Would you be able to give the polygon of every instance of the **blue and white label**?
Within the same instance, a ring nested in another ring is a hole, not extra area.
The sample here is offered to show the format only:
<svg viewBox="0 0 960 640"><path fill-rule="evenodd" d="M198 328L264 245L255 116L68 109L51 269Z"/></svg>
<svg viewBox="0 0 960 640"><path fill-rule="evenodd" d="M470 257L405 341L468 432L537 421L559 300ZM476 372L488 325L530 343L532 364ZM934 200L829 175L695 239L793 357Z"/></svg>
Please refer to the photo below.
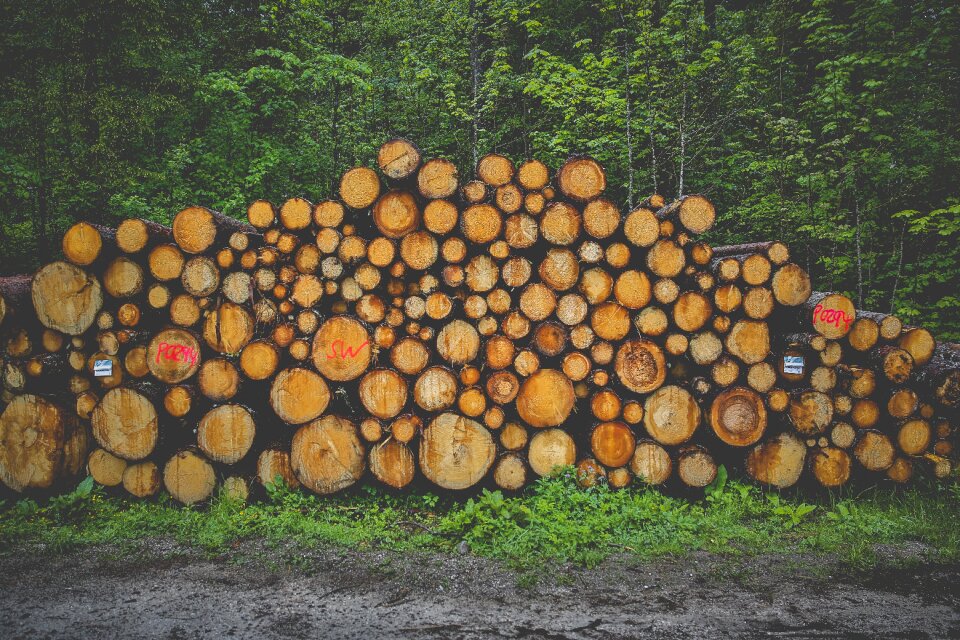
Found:
<svg viewBox="0 0 960 640"><path fill-rule="evenodd" d="M783 356L783 370L785 374L791 374L802 375L804 372L804 357L800 356Z"/></svg>
<svg viewBox="0 0 960 640"><path fill-rule="evenodd" d="M94 365L93 373L95 377L107 377L113 375L113 361L108 359L104 360L95 360Z"/></svg>

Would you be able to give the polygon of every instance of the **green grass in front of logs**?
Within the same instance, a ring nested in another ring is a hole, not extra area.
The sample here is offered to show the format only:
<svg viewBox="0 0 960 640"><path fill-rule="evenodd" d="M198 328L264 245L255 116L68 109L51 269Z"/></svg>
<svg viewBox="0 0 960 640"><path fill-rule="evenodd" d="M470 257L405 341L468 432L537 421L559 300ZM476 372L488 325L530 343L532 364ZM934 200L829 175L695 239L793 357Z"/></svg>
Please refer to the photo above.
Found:
<svg viewBox="0 0 960 640"><path fill-rule="evenodd" d="M866 567L877 563L876 546L916 542L924 545L923 559L934 561L960 560L960 487L954 482L895 490L888 485L865 490L856 495L771 493L752 485L726 480L725 471L700 499L674 497L643 487L614 491L602 485L587 489L578 488L571 468L554 477L541 480L514 497L487 491L466 500L422 494L394 495L368 486L346 495L322 498L302 491L274 490L265 498L243 505L220 496L202 507L184 508L164 497L150 502L108 496L88 478L72 493L38 502L30 499L0 503L0 555L28 547L56 553L91 545L113 545L133 549L138 539L167 538L214 555L229 552L238 541L257 538L284 548L303 549L329 547L456 552L465 540L473 554L501 559L517 569L532 569L546 562L570 562L591 567L612 553L626 553L641 559L667 555L679 556L699 550L723 554L780 553L829 553L849 563Z"/></svg>

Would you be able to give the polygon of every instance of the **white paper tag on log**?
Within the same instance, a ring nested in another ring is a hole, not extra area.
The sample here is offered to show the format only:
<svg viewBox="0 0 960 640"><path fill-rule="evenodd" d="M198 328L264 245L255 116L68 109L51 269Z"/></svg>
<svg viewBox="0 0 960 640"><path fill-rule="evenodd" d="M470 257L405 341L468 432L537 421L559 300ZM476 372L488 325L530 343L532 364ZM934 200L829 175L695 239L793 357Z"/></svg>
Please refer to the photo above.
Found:
<svg viewBox="0 0 960 640"><path fill-rule="evenodd" d="M95 360L93 373L95 377L107 377L112 376L113 361L108 359L106 360Z"/></svg>
<svg viewBox="0 0 960 640"><path fill-rule="evenodd" d="M795 374L802 375L804 371L804 357L800 356L783 356L783 370L785 374Z"/></svg>

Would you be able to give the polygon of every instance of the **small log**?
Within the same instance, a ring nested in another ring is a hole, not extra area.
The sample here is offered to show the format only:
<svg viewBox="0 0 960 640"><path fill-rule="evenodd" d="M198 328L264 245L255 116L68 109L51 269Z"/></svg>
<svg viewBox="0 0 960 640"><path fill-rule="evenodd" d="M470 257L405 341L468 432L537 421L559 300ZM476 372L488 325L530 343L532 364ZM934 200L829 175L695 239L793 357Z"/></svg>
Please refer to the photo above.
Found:
<svg viewBox="0 0 960 640"><path fill-rule="evenodd" d="M257 465L257 478L263 486L283 485L292 490L301 485L294 473L291 463L291 456L289 451L282 449L270 447L262 451L258 458Z"/></svg>
<svg viewBox="0 0 960 640"><path fill-rule="evenodd" d="M846 484L850 477L851 469L851 458L845 450L834 447L824 447L813 452L810 457L810 468L816 480L823 486L827 488L836 488Z"/></svg>
<svg viewBox="0 0 960 640"><path fill-rule="evenodd" d="M373 220L377 227L384 236L394 239L398 239L414 230L420 222L421 212L414 196L409 192L398 190L391 190L379 198L373 208Z"/></svg>
<svg viewBox="0 0 960 640"><path fill-rule="evenodd" d="M494 153L489 153L480 159L477 166L477 174L478 178L491 187L499 187L505 185L510 182L515 172L515 168L513 162L507 157Z"/></svg>
<svg viewBox="0 0 960 640"><path fill-rule="evenodd" d="M136 254L148 247L173 242L172 230L166 226L146 219L126 219L119 224L116 231L116 244L121 251L128 254Z"/></svg>
<svg viewBox="0 0 960 640"><path fill-rule="evenodd" d="M561 167L557 173L556 184L560 191L567 197L580 202L585 202L600 195L606 189L606 175L601 165L591 158L583 156L569 159Z"/></svg>
<svg viewBox="0 0 960 640"><path fill-rule="evenodd" d="M420 193L424 198L433 199L449 198L456 192L458 184L458 172L456 166L447 159L435 158L424 163L418 171L417 182Z"/></svg>
<svg viewBox="0 0 960 640"><path fill-rule="evenodd" d="M630 427L623 422L611 421L601 423L593 429L590 440L592 452L598 462L609 467L620 467L627 464L633 456L636 445L636 439Z"/></svg>
<svg viewBox="0 0 960 640"><path fill-rule="evenodd" d="M703 447L690 447L681 452L678 458L677 469L678 478L689 487L700 488L707 486L716 478L717 466L712 456Z"/></svg>
<svg viewBox="0 0 960 640"><path fill-rule="evenodd" d="M405 378L400 374L390 369L381 368L369 371L361 379L359 385L359 394L361 402L369 413L374 416L383 419L393 418L400 413L407 401L408 387Z"/></svg>
<svg viewBox="0 0 960 640"><path fill-rule="evenodd" d="M889 437L879 431L871 430L863 430L860 434L853 451L859 463L869 471L884 471L893 465L896 456L896 450Z"/></svg>
<svg viewBox="0 0 960 640"><path fill-rule="evenodd" d="M194 334L184 329L172 328L162 330L153 336L146 349L146 365L152 375L161 382L168 384L175 384L186 380L193 376L199 369L201 361L201 353L199 341Z"/></svg>
<svg viewBox="0 0 960 640"><path fill-rule="evenodd" d="M157 412L152 402L136 390L129 388L115 388L108 391L94 410L91 419L93 435L100 447L119 457L132 461L140 460L148 456L154 450L159 436Z"/></svg>
<svg viewBox="0 0 960 640"><path fill-rule="evenodd" d="M160 490L162 479L160 470L154 461L144 461L143 462L127 465L122 475L122 484L125 490L136 498L147 498L156 495Z"/></svg>
<svg viewBox="0 0 960 640"><path fill-rule="evenodd" d="M414 455L406 444L391 439L370 448L369 461L370 470L377 479L387 485L396 489L401 489L413 482L416 472L416 463Z"/></svg>
<svg viewBox="0 0 960 640"><path fill-rule="evenodd" d="M813 390L806 390L791 394L789 408L789 417L797 432L805 436L815 436L824 432L830 424L833 418L833 403L827 394Z"/></svg>
<svg viewBox="0 0 960 640"><path fill-rule="evenodd" d="M500 457L497 462L493 472L493 479L496 485L500 488L507 491L516 491L524 487L527 481L527 466L524 462L521 457L513 453L507 453Z"/></svg>

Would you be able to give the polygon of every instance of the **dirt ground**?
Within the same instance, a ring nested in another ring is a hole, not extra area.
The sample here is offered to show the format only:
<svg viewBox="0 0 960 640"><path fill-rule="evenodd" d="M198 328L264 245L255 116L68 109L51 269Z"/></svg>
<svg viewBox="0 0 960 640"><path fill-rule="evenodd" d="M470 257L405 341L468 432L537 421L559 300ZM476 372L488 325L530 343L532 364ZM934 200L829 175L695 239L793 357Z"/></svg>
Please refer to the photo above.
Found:
<svg viewBox="0 0 960 640"><path fill-rule="evenodd" d="M494 561L466 555L453 556L320 550L305 555L246 542L227 557L211 559L156 539L133 553L104 548L58 556L26 551L0 559L0 638L258 638L370 639L375 638L542 638L552 640L580 638L931 638L960 637L960 567L914 563L908 568L853 572L826 558L767 556L740 559L699 553L684 559L639 562L626 556L613 557L596 569L546 567L535 584Z"/></svg>

